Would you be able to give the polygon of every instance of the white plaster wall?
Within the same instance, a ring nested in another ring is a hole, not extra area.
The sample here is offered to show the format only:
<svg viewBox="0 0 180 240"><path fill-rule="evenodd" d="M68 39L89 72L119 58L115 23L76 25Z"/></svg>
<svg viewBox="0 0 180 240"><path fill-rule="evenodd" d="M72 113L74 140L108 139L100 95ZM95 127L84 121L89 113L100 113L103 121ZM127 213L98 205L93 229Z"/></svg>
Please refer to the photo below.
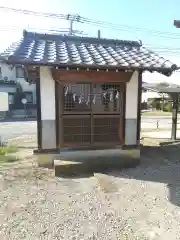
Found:
<svg viewBox="0 0 180 240"><path fill-rule="evenodd" d="M139 73L137 71L135 72L134 72L131 78L130 82L127 83L126 94L126 111L125 122L126 120L125 127L125 144L128 145L134 145L138 144L137 137L137 117L138 99L138 77Z"/></svg>
<svg viewBox="0 0 180 240"><path fill-rule="evenodd" d="M40 82L41 100L41 119L44 120L55 120L55 82L53 78L52 77L50 68L46 67L40 67Z"/></svg>
<svg viewBox="0 0 180 240"><path fill-rule="evenodd" d="M126 119L137 119L137 115L138 99L138 71L135 71L132 76L130 81L127 83L126 90Z"/></svg>

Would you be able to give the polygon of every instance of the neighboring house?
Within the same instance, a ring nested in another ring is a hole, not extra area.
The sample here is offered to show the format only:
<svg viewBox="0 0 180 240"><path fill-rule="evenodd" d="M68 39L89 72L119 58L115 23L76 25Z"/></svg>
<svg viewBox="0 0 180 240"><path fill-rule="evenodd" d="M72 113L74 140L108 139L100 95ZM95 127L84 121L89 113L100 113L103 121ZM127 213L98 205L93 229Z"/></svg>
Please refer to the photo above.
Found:
<svg viewBox="0 0 180 240"><path fill-rule="evenodd" d="M22 65L16 66L6 64L1 61L0 64L0 92L8 92L9 97L9 101L10 109L12 105L15 110L16 106L14 104L14 98L16 91L17 84L20 83L22 87L22 89L25 94L27 101L27 103L35 106L36 102L36 85L34 84L29 84L25 79L25 75L24 68L22 68Z"/></svg>
<svg viewBox="0 0 180 240"><path fill-rule="evenodd" d="M148 102L148 100L157 99L168 98L170 97L166 94L163 94L158 92L158 85L160 84L156 83L151 83L143 82L142 85L142 97L141 102Z"/></svg>
<svg viewBox="0 0 180 240"><path fill-rule="evenodd" d="M128 154L132 156L132 152L127 149L133 149L133 157L138 156L140 159L140 114L142 72L147 70L159 72L170 77L173 71L177 69L176 65L148 50L143 47L140 42L119 40L57 35L53 35L34 33L24 31L23 39L18 47L5 52L0 57L9 64L21 64L25 66L27 71L33 66L39 69L40 75L36 82L37 94L38 152L59 151L60 148L69 148L73 149L82 148L119 148L119 153Z"/></svg>
<svg viewBox="0 0 180 240"><path fill-rule="evenodd" d="M160 93L160 89L165 88L163 87L174 88L179 88L180 86L175 84L167 83L151 83L143 82L142 85L142 97L141 101L143 102L147 102L149 98L150 99L160 99L164 98L165 99L169 99L169 95L164 93Z"/></svg>
<svg viewBox="0 0 180 240"><path fill-rule="evenodd" d="M170 88L173 89L179 89L180 87L179 85L175 84L159 82L160 83L151 83L143 82L142 85L142 94L141 101L142 109L146 109L150 106L148 106L148 102L152 102L155 101L161 103L166 103L172 100L170 95L166 93L162 93L162 89Z"/></svg>

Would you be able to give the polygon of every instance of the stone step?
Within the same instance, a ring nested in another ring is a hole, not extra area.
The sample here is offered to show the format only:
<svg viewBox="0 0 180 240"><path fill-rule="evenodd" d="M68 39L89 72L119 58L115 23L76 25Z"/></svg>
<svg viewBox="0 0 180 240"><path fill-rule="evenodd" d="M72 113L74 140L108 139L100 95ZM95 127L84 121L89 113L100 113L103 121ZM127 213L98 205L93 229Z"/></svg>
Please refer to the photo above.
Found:
<svg viewBox="0 0 180 240"><path fill-rule="evenodd" d="M76 176L89 173L92 173L92 170L87 168L87 164L82 163L84 162L70 161L58 160L54 160L55 177L56 176L66 177L69 176Z"/></svg>
<svg viewBox="0 0 180 240"><path fill-rule="evenodd" d="M135 153L130 155L124 154L131 151L132 150L120 150L114 149L116 150L103 150L87 151L83 151L63 152L57 156L57 154L54 160L54 164L55 174L57 176L75 176L85 174L91 174L94 172L99 172L116 169L120 169L125 168L134 167L138 165L140 161L140 153L138 154Z"/></svg>

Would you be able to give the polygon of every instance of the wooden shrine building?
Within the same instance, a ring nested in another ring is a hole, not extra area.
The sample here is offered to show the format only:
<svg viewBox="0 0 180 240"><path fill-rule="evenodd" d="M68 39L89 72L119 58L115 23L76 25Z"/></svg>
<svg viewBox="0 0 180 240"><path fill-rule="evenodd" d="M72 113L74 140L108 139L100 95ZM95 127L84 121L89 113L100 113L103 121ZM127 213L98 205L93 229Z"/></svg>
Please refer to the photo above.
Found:
<svg viewBox="0 0 180 240"><path fill-rule="evenodd" d="M106 39L71 36L43 34L24 31L22 40L14 44L0 56L7 63L13 65L20 64L24 66L28 81L36 80L37 90L37 112L38 134L38 150L46 152L63 148L91 148L95 149L102 148L118 148L122 151L125 149L135 149L140 152L139 148L140 142L140 116L142 72L147 70L152 72L156 71L166 75L170 76L173 71L177 69L176 65L159 56L153 52L148 50L138 41L128 41L112 39Z"/></svg>

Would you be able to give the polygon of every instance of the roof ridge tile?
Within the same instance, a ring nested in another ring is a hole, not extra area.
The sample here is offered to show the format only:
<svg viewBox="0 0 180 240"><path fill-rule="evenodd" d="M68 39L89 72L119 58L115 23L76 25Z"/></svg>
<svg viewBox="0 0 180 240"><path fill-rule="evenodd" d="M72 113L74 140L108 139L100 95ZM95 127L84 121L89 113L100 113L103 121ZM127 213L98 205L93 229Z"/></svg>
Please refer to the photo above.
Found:
<svg viewBox="0 0 180 240"><path fill-rule="evenodd" d="M85 42L95 44L100 44L125 45L135 46L138 47L142 46L142 45L141 41L124 40L118 39L99 38L91 37L77 36L73 36L61 34L54 34L56 33L51 34L34 32L29 32L25 30L24 29L23 34L24 38L36 38L47 40L55 40L53 41L59 40L70 41Z"/></svg>

